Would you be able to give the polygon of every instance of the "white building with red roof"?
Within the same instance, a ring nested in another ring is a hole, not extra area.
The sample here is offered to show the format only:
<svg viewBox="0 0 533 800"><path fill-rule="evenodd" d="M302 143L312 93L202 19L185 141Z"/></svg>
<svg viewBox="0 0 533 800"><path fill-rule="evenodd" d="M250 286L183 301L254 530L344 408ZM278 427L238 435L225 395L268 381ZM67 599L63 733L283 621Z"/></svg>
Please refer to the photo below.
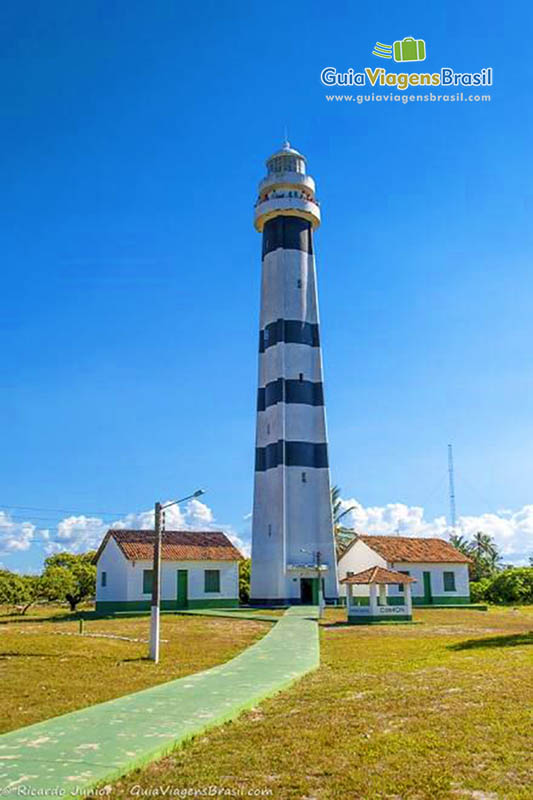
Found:
<svg viewBox="0 0 533 800"><path fill-rule="evenodd" d="M373 567L381 567L410 577L417 581L412 584L412 604L418 606L449 606L470 604L470 597L468 565L471 560L449 542L441 539L372 535L357 535L339 557L338 568L342 596L346 597L346 586L342 581L349 573L356 574ZM405 584L397 582L386 586L386 602L390 605L403 605L405 597ZM354 597L368 595L368 589L355 584L353 588Z"/></svg>
<svg viewBox="0 0 533 800"><path fill-rule="evenodd" d="M239 601L239 562L244 557L224 533L219 531L164 531L162 541L161 582L161 610L170 610L237 606ZM111 529L106 534L94 558L97 567L96 612L104 614L150 610L151 605L153 560L155 535L153 530L133 530Z"/></svg>

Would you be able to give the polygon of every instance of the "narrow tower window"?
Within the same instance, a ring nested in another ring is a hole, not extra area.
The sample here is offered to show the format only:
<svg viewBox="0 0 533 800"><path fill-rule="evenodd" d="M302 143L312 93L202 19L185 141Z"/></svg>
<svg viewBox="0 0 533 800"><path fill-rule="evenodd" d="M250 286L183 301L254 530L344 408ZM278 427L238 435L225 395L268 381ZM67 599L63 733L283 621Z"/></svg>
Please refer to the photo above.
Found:
<svg viewBox="0 0 533 800"><path fill-rule="evenodd" d="M299 373L299 381L302 382L303 380L303 373Z"/></svg>
<svg viewBox="0 0 533 800"><path fill-rule="evenodd" d="M299 279L297 281L297 288L302 288L302 281L303 280Z"/></svg>
<svg viewBox="0 0 533 800"><path fill-rule="evenodd" d="M270 523L268 526L268 536L270 537L272 533L272 527Z"/></svg>
<svg viewBox="0 0 533 800"><path fill-rule="evenodd" d="M307 481L307 477L306 472L302 472L301 475L302 483L306 483Z"/></svg>

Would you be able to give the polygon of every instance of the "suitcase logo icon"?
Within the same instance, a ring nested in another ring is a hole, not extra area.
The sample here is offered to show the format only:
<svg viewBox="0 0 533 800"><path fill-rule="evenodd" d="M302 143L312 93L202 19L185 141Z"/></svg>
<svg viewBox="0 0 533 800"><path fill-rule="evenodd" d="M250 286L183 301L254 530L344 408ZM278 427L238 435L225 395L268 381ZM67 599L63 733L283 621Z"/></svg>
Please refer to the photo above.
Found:
<svg viewBox="0 0 533 800"><path fill-rule="evenodd" d="M406 37L402 40L395 41L393 45L393 57L396 62L423 61L426 59L426 46L424 40L416 40L412 37Z"/></svg>

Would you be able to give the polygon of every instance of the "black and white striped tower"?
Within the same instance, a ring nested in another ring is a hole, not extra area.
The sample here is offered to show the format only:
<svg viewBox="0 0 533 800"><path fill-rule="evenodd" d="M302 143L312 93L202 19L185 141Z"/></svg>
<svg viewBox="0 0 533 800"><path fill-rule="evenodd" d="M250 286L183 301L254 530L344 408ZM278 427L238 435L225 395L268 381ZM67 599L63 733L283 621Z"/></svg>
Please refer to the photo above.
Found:
<svg viewBox="0 0 533 800"><path fill-rule="evenodd" d="M332 599L338 596L337 573L330 496L330 481L319 327L316 275L313 247L313 230L320 225L320 209L315 196L315 182L306 172L306 159L286 141L282 148L267 160L267 176L261 181L255 211L255 227L263 235L257 422L252 544L251 599L253 603L316 603L319 598L319 574L326 599Z"/></svg>

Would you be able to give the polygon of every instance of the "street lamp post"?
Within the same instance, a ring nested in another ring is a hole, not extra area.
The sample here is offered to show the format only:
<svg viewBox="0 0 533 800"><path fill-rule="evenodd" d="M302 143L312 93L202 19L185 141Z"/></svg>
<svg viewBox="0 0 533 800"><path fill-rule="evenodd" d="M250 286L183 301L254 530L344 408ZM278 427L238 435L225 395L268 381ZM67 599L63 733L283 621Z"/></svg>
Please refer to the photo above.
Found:
<svg viewBox="0 0 533 800"><path fill-rule="evenodd" d="M150 622L150 641L149 658L157 664L159 660L160 629L161 574L162 536L162 525L163 513L165 509L189 499L198 497L205 493L205 490L199 489L192 494L178 500L170 502L164 505L159 502L155 502L155 536L153 561L152 582L151 621Z"/></svg>
<svg viewBox="0 0 533 800"><path fill-rule="evenodd" d="M318 595L319 615L320 619L323 615L324 601L323 594L321 572L321 552L317 550L316 555L317 576L318 584Z"/></svg>

